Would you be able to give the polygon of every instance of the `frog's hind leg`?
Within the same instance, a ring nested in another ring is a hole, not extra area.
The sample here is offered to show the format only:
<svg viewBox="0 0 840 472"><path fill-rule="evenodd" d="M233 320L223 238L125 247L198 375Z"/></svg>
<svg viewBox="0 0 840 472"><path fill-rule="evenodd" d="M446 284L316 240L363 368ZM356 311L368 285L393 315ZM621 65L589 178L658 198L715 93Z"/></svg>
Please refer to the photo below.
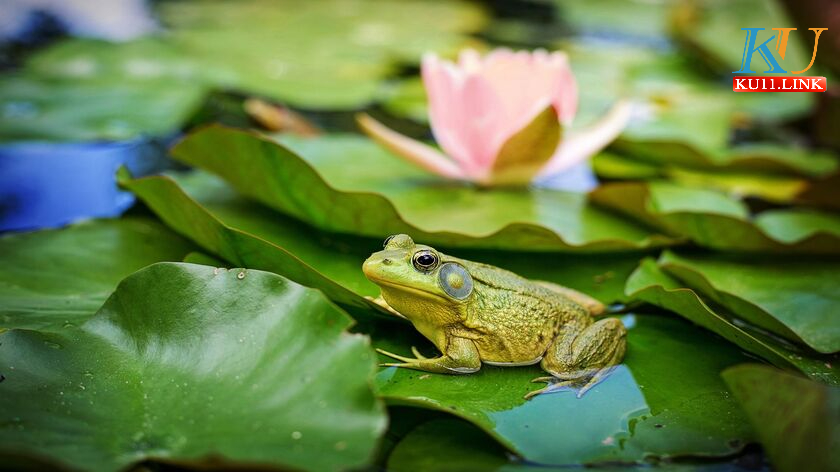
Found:
<svg viewBox="0 0 840 472"><path fill-rule="evenodd" d="M620 320L615 318L606 318L598 321L579 331L573 326L567 327L549 348L540 366L554 378L539 378L534 381L547 381L551 384L541 390L529 393L527 399L539 393L548 392L569 386L580 386L576 395L580 397L596 384L605 378L622 359L626 350L626 330Z"/></svg>

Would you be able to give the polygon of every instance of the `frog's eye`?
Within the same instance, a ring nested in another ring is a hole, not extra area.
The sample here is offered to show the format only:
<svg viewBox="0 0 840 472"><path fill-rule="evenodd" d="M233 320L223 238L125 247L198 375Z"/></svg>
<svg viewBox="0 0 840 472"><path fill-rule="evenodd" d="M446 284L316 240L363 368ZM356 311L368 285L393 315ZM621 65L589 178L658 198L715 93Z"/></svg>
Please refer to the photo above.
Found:
<svg viewBox="0 0 840 472"><path fill-rule="evenodd" d="M390 235L384 240L383 244L383 248L387 248L388 243L396 236L394 235Z"/></svg>
<svg viewBox="0 0 840 472"><path fill-rule="evenodd" d="M452 262L447 262L441 266L439 273L439 283L442 289L450 296L458 300L463 300L470 296L473 289L473 280L470 274L462 265Z"/></svg>
<svg viewBox="0 0 840 472"><path fill-rule="evenodd" d="M414 254L413 259L413 263L416 269L420 271L427 272L434 270L437 267L439 260L436 254L428 250L421 250Z"/></svg>

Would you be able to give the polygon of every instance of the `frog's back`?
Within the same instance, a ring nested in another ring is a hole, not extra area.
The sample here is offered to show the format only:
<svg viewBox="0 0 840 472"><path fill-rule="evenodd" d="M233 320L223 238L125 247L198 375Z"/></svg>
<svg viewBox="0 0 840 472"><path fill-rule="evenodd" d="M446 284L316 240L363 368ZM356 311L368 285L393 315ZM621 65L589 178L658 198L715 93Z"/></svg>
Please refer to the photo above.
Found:
<svg viewBox="0 0 840 472"><path fill-rule="evenodd" d="M553 306L562 306L573 303L569 298L541 283L522 277L510 271L486 264L463 260L459 260L467 269L476 282L490 291L497 291L501 294L507 293L534 298Z"/></svg>
<svg viewBox="0 0 840 472"><path fill-rule="evenodd" d="M588 322L588 312L578 304L541 284L500 268L470 261L461 261L472 276L476 287L474 303L470 306L464 326L481 335L475 340L484 361L519 363L537 360L548 347L562 326L574 320Z"/></svg>

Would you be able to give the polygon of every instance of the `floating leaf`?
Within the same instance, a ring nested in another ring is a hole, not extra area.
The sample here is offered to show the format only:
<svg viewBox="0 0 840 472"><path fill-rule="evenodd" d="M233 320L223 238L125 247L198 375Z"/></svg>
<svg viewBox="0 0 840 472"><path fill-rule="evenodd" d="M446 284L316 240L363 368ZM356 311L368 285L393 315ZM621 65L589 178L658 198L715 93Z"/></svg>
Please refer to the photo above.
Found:
<svg viewBox="0 0 840 472"><path fill-rule="evenodd" d="M719 370L747 359L731 345L676 318L641 315L625 319L630 326L625 363L579 400L571 390L541 395L529 401L523 400L523 394L538 387L528 381L542 374L538 366L507 368L484 365L478 373L462 376L434 374L387 367L375 377L379 393L390 404L418 406L447 412L472 422L526 460L546 464L577 464L619 461L641 461L646 458L687 455L719 456L735 453L753 437L744 417L719 378ZM417 345L426 354L432 354L423 340L409 325L381 324L371 329L374 345L392 352L408 353L411 345Z"/></svg>
<svg viewBox="0 0 840 472"><path fill-rule="evenodd" d="M558 9L558 14L564 22L569 24L579 34L600 37L616 38L625 42L637 42L660 43L666 39L668 11L667 4L653 3L637 0L601 0L597 2L579 2L572 0L553 0Z"/></svg>
<svg viewBox="0 0 840 472"><path fill-rule="evenodd" d="M132 191L176 231L191 239L213 255L224 259L233 265L273 271L304 285L320 289L329 297L340 304L364 308L378 308L360 297L378 295L378 288L364 277L360 265L371 253L381 248L381 239L373 240L323 233L238 196L219 178L201 171L178 180L189 192L189 196L169 177L153 177L131 180L123 173L121 180L124 186ZM497 265L534 279L551 281L580 290L608 303L624 300L624 281L637 265L639 256L632 254L615 254L606 259L567 254L516 254L485 251L469 251L461 249L448 252L461 257Z"/></svg>
<svg viewBox="0 0 840 472"><path fill-rule="evenodd" d="M569 466L547 466L520 460L508 453L480 429L464 421L448 418L434 418L414 428L399 441L388 458L387 470L397 472L471 472L475 471L520 472L568 472ZM676 472L712 472L724 470L739 470L756 457L761 460L760 452L747 452L747 456L741 455L721 460L700 459L696 461L684 460L663 463L653 467ZM632 466L616 465L597 466L597 470L642 470L651 468L651 465Z"/></svg>
<svg viewBox="0 0 840 472"><path fill-rule="evenodd" d="M324 230L380 238L388 234L407 233L427 243L454 247L493 248L530 251L583 250L626 250L665 244L669 239L650 232L647 228L586 204L586 195L546 190L527 190L513 189L486 191L468 185L441 181L387 153L370 140L354 136L329 136L305 140L286 140L299 154L267 138L248 132L213 126L193 133L173 149L176 159L220 175L240 193Z"/></svg>
<svg viewBox="0 0 840 472"><path fill-rule="evenodd" d="M840 252L840 217L814 211L806 212L799 210L775 210L750 219L746 205L719 192L682 187L667 182L653 182L647 183L630 182L603 185L589 194L592 201L636 218L669 234L685 236L701 246L727 251L820 253L835 254Z"/></svg>
<svg viewBox="0 0 840 472"><path fill-rule="evenodd" d="M495 441L480 429L462 420L445 418L432 420L420 425L406 435L396 446L388 458L387 469L395 472L408 471L453 472L460 471L469 472L478 470L491 471L500 469L509 462L503 451Z"/></svg>
<svg viewBox="0 0 840 472"><path fill-rule="evenodd" d="M836 453L840 445L840 388L827 386L764 365L746 364L729 368L722 373L723 378L743 407L776 471L793 472L801 470L806 463L808 470L821 471L831 471L840 469L840 456Z"/></svg>
<svg viewBox="0 0 840 472"><path fill-rule="evenodd" d="M401 63L416 64L427 49L447 53L467 44L467 34L479 30L487 19L481 7L462 1L438 2L383 0L328 0L301 3L288 0L209 0L200 2L161 2L154 5L166 31L155 36L119 43L87 39L66 39L33 54L17 74L0 80L0 100L4 105L0 120L0 139L50 139L59 140L124 139L143 134L168 134L178 129L211 89L231 89L252 94L259 94L306 108L355 109L373 100L381 80L394 72Z"/></svg>
<svg viewBox="0 0 840 472"><path fill-rule="evenodd" d="M151 458L195 464L216 455L234 463L268 464L333 471L365 464L385 426L384 412L370 391L369 380L373 367L373 354L365 337L344 333L352 321L319 294L270 273L241 269L226 270L181 263L162 263L148 267L124 280L96 315L81 326L52 333L17 329L0 334L0 368L6 376L0 387L3 400L0 404L0 439L7 454L45 456L77 469L120 470L135 462Z"/></svg>
<svg viewBox="0 0 840 472"><path fill-rule="evenodd" d="M331 299L341 304L369 308L375 306L344 286L360 279L353 276L360 266L352 267L346 259L341 263L332 263L325 266L332 269L330 279L299 258L298 254L307 254L307 260L312 261L312 254L334 261L341 258L300 231L300 227L286 224L267 210L259 208L237 199L223 186L212 189L211 199L228 203L221 205L230 212L226 215L235 218L235 225L229 225L190 198L171 178L161 176L130 180L126 172L121 171L118 179L123 187L133 192L157 213L159 217L175 231L189 238L213 255L220 257L236 266L273 271L303 285L320 289ZM272 234L272 239L296 243L295 254L263 237L267 234ZM238 228L244 225L250 233ZM336 282L332 278L340 280L344 284ZM369 294L374 295L372 288Z"/></svg>
<svg viewBox="0 0 840 472"><path fill-rule="evenodd" d="M701 326L716 333L747 351L752 353L780 367L799 370L814 379L832 385L840 385L840 355L826 356L800 348L752 327L724 309L713 305L669 275L659 268L654 260L646 259L627 281L626 291L629 296L668 309Z"/></svg>
<svg viewBox="0 0 840 472"><path fill-rule="evenodd" d="M780 203L795 201L812 185L812 178L828 175L837 169L837 161L831 154L774 146L744 146L734 149L731 154L713 159L706 155L695 153L667 152L663 154L647 151L643 145L636 147L626 144L620 147L633 155L601 155L595 160L596 170L600 176L615 179L644 179L665 178L690 187L715 189L738 196L753 196Z"/></svg>
<svg viewBox="0 0 840 472"><path fill-rule="evenodd" d="M421 77L410 77L391 81L382 85L377 95L377 103L381 105L386 111L395 116L400 117L407 118L419 123L428 124L427 96Z"/></svg>
<svg viewBox="0 0 840 472"><path fill-rule="evenodd" d="M167 136L179 128L199 105L206 89L190 84L180 84L165 80L148 80L127 85L121 82L111 83L51 80L32 73L24 73L0 78L0 102L3 108L0 118L0 141L27 140L71 141L124 140L142 135Z"/></svg>
<svg viewBox="0 0 840 472"><path fill-rule="evenodd" d="M17 234L8 234L0 238L0 263L5 268L0 274L0 329L23 328L56 331L79 324L94 314L122 279L133 272L154 262L179 260L194 247L157 222L146 218L126 218L118 220L101 220L82 223L63 229Z"/></svg>
<svg viewBox="0 0 840 472"><path fill-rule="evenodd" d="M748 322L790 339L803 342L819 352L828 353L840 351L840 323L835 323L840 314L840 299L837 288L840 284L840 260L777 256L772 259L706 255L702 256L680 255L665 251L659 262L660 267L696 291L722 305Z"/></svg>

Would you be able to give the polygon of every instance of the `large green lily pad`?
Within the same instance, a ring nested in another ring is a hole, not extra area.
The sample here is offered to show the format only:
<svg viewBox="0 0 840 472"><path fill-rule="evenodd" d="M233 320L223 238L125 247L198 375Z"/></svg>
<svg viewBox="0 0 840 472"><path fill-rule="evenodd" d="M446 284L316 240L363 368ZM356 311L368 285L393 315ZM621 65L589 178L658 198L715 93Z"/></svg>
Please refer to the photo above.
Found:
<svg viewBox="0 0 840 472"><path fill-rule="evenodd" d="M461 471L468 472L480 470L485 471L498 470L508 465L508 460L502 448L490 437L480 429L464 421L450 418L430 420L411 431L398 443L388 458L387 467L390 472L426 472L439 471L452 472Z"/></svg>
<svg viewBox="0 0 840 472"><path fill-rule="evenodd" d="M679 186L668 182L629 182L603 185L589 194L592 201L638 219L668 234L687 237L698 245L720 250L754 252L789 252L835 254L840 252L840 218L833 214L814 211L790 210L772 210L751 218L745 204L719 192Z"/></svg>
<svg viewBox="0 0 840 472"><path fill-rule="evenodd" d="M471 472L475 471L500 472L567 472L570 468L566 466L547 466L524 461L509 454L480 429L464 421L450 418L434 418L414 428L401 439L388 457L387 470L394 472ZM616 464L597 467L598 470L641 472L647 470L665 469L675 472L716 472L742 469L747 462L742 454L731 458L716 460L704 459L669 462L655 466L651 464L635 465Z"/></svg>
<svg viewBox="0 0 840 472"><path fill-rule="evenodd" d="M0 101L2 108L0 115L0 141L27 140L82 141L130 139L140 135L166 136L177 130L200 104L204 90L191 84L180 84L165 80L139 81L128 86L123 83L94 83L46 79L36 74L25 73L0 78Z"/></svg>
<svg viewBox="0 0 840 472"><path fill-rule="evenodd" d="M712 159L703 154L674 152L666 156L659 153L647 153L641 145L633 155L609 153L599 154L593 161L595 171L599 176L611 179L667 179L686 186L719 190L735 196L752 196L779 203L786 203L800 200L813 184L813 179L828 175L837 169L837 160L828 153L811 152L799 149L767 145L737 148L723 160Z"/></svg>
<svg viewBox="0 0 840 472"><path fill-rule="evenodd" d="M798 370L812 378L830 385L840 385L840 355L823 355L792 344L779 337L769 335L766 331L758 329L739 319L736 314L714 304L663 271L653 259L646 259L627 281L626 289L628 296L668 309L697 324L716 333L747 351L760 357L779 367Z"/></svg>
<svg viewBox="0 0 840 472"><path fill-rule="evenodd" d="M378 308L360 297L378 295L378 287L366 280L361 271L361 264L371 253L380 249L383 238L369 239L321 232L239 196L219 178L203 172L197 172L179 177L177 183L168 177L153 177L131 180L123 173L121 183L132 191L176 231L191 239L210 253L234 265L273 271L304 285L320 289L332 299L341 304L363 308ZM632 254L619 254L596 258L570 254L539 254L517 253L515 258L508 253L454 249L450 253L457 256L497 265L533 279L547 280L581 290L607 303L624 301L623 284L637 264L639 256ZM185 193L179 183L190 193Z"/></svg>
<svg viewBox="0 0 840 472"><path fill-rule="evenodd" d="M289 0L208 0L199 2L159 2L154 5L165 28L153 36L122 43L111 43L89 39L67 39L34 54L25 64L18 79L0 81L0 98L5 106L0 117L0 139L108 139L132 137L141 134L166 134L178 129L200 99L212 89L229 89L266 96L305 108L350 109L362 107L375 97L380 81L397 70L401 64L416 64L427 49L447 53L468 43L466 35L480 29L487 19L481 7L463 1L437 2L382 0L328 0L301 3Z"/></svg>
<svg viewBox="0 0 840 472"><path fill-rule="evenodd" d="M478 373L460 376L432 374L390 367L382 369L375 379L379 393L388 403L418 406L447 412L472 422L524 459L542 464L583 464L618 461L641 461L645 458L688 455L717 456L735 453L754 436L742 413L719 378L719 370L747 359L735 347L677 318L642 315L624 318L630 326L628 352L624 364L579 400L571 390L541 395L529 401L523 400L523 394L538 387L528 381L543 374L537 366L509 368L484 365ZM417 335L409 325L381 324L370 329L374 345L392 352L408 353L412 343L428 356L432 354L429 344Z"/></svg>
<svg viewBox="0 0 840 472"><path fill-rule="evenodd" d="M156 262L180 260L195 247L156 221L146 218L129 217L118 220L101 220L82 223L61 229L19 234L9 234L0 238L0 263L4 268L0 273L0 329L23 328L56 331L79 324L94 314L122 279L136 270Z"/></svg>
<svg viewBox="0 0 840 472"><path fill-rule="evenodd" d="M374 295L372 288L364 292L359 283L360 279L352 274L360 268L361 261L355 266L338 251L333 251L300 231L300 226L289 225L271 212L238 199L222 186L217 186L211 191L210 200L223 202L222 206L230 211L227 216L236 218L234 225L227 224L190 197L169 177L159 176L130 180L126 171L122 170L118 178L123 187L133 192L176 232L188 237L211 254L221 258L236 266L272 271L303 285L320 289L331 299L343 305L362 307L375 307L345 285L353 287L364 294ZM303 254L311 262L314 257L324 257L330 263L323 265L330 270L329 278L297 256ZM275 240L298 242L294 253L264 237L270 233ZM245 226L249 231L243 230L237 226Z"/></svg>
<svg viewBox="0 0 840 472"><path fill-rule="evenodd" d="M215 456L231 462L333 470L365 464L385 426L385 413L368 386L374 357L366 337L344 333L352 321L318 293L270 273L241 269L227 270L181 263L161 263L149 267L125 279L95 316L79 327L53 333L16 329L0 335L0 368L6 378L0 385L3 401L0 405L0 440L4 454L45 456L60 463L79 469L118 470L146 458L193 463Z"/></svg>
<svg viewBox="0 0 840 472"><path fill-rule="evenodd" d="M671 156L650 152L642 145L638 147L639 152L622 158L638 165L648 164L658 167L662 175L667 175L677 170L700 172L720 175L723 179L728 175L739 176L744 178L748 176L759 177L783 176L805 178L826 176L837 170L838 162L831 153L805 150L801 148L781 146L777 144L766 143L739 146L734 148L728 153L719 155L679 152L679 145L670 146ZM622 147L626 150L630 150L632 145L625 143Z"/></svg>
<svg viewBox="0 0 840 472"><path fill-rule="evenodd" d="M306 140L285 140L297 153L270 139L247 131L211 126L191 134L172 150L176 159L220 175L242 194L324 230L379 238L387 234L408 233L427 243L454 247L495 248L525 251L628 250L665 244L669 240L643 226L587 204L585 195L547 190L506 189L482 190L463 184L442 181L414 168L367 139L356 136L328 136Z"/></svg>
<svg viewBox="0 0 840 472"><path fill-rule="evenodd" d="M767 366L747 364L728 368L722 375L754 426L760 440L772 462L774 469L783 472L793 472L801 470L807 463L807 470L830 471L840 469L840 455L836 454L840 446L840 388L827 386Z"/></svg>
<svg viewBox="0 0 840 472"><path fill-rule="evenodd" d="M840 259L790 257L762 258L734 257L680 254L665 252L659 262L660 267L696 291L722 305L751 323L792 340L802 342L819 352L828 353L840 351L840 297L837 289L840 285Z"/></svg>

